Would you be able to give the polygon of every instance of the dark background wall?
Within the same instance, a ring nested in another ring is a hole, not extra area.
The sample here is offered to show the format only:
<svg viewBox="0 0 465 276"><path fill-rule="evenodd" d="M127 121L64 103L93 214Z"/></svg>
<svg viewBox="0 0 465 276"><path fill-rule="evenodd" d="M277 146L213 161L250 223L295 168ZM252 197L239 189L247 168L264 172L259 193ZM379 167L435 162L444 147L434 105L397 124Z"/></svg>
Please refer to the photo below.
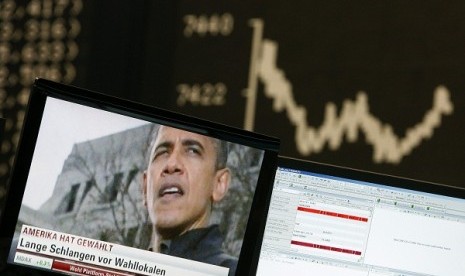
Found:
<svg viewBox="0 0 465 276"><path fill-rule="evenodd" d="M251 106L253 127L246 128L283 139L281 154L295 157L464 187L465 132L461 130L465 120L465 77L465 18L461 13L465 8L464 1L337 1L333 0L291 1L154 1L87 1L77 0L61 1L43 0L15 1L5 0L0 3L0 113L6 120L1 150L0 169L0 200L3 204L6 193L7 181L20 131L30 85L35 77L39 76L239 127L246 127L246 106L251 103L251 95L256 95L256 103ZM332 149L327 142L309 154L300 151L297 144L314 145L314 140L296 142L298 129L291 116L297 109L276 108L276 101L285 96L296 107L307 112L300 119L305 128L319 131L328 117L326 110L331 102L335 110L335 119L345 118L342 128L355 121L355 139L335 133L336 125L331 126L328 138L322 141L337 140ZM409 141L408 130L420 124L430 131L429 135L413 134L419 141L394 162L384 158L376 160L374 151L383 147L392 153L400 152L400 142ZM435 103L435 91L441 86L448 92L451 108L434 123L421 123ZM360 93L366 97L365 111L359 119L352 114L344 115L345 101L362 107L357 100ZM258 69L251 65L263 65L266 60L264 45L276 47L274 66ZM266 68L282 73L280 78L268 79ZM370 119L375 122L374 127L366 129L362 124ZM393 130L389 135L377 130L378 126ZM386 137L395 139L392 145L384 141ZM273 97L267 94L267 88L276 91Z"/></svg>

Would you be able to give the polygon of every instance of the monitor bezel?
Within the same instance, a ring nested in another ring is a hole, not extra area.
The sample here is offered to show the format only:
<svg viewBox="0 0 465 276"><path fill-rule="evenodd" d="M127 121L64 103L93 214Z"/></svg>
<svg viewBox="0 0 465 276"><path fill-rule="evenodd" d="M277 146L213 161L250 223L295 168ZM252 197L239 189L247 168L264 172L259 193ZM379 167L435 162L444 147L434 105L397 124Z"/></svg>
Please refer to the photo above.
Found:
<svg viewBox="0 0 465 276"><path fill-rule="evenodd" d="M386 174L347 167L301 159L283 156L278 156L278 167L298 168L296 169L311 171L319 174L323 174L331 176L352 179L357 181L368 182L398 188L403 188L423 192L447 196L461 198L465 199L465 188L453 186L421 180Z"/></svg>
<svg viewBox="0 0 465 276"><path fill-rule="evenodd" d="M465 188L413 179L392 175L384 174L376 172L361 170L353 168L340 166L308 160L279 155L278 160L277 169L282 168L293 169L301 171L311 172L317 174L349 179L356 181L364 182L383 185L395 188L405 189L428 193L455 198L465 199ZM259 245L255 248L251 264L249 275L255 275L257 268L263 242L263 237L266 224L266 215L262 225L262 230L259 237L260 241ZM267 206L267 216L269 206Z"/></svg>
<svg viewBox="0 0 465 276"><path fill-rule="evenodd" d="M244 144L264 151L262 167L257 183L256 191L254 196L236 271L236 275L244 275L249 269L253 250L259 242L256 238L262 230L256 221L263 221L266 217L265 212L271 191L274 175L276 168L280 140L276 138L187 115L123 99L89 90L44 79L38 78L33 84L19 141L12 171L10 175L6 201L1 218L0 236L2 243L2 251L0 256L8 256L15 229L28 176L47 98L50 97L144 120L155 123L166 125L209 136L235 143ZM0 267L13 268L18 266L6 262L6 257ZM54 271L46 271L30 268L31 271L38 271L55 275Z"/></svg>

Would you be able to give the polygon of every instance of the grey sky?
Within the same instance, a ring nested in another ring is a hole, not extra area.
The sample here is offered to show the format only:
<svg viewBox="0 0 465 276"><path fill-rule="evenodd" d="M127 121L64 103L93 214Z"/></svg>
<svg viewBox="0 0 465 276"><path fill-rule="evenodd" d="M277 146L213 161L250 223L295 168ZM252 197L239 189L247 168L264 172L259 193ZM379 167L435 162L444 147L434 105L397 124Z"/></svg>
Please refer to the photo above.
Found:
<svg viewBox="0 0 465 276"><path fill-rule="evenodd" d="M70 154L72 147L75 143L86 141L149 123L145 121L127 117L93 108L63 101L52 98L49 98L47 101L30 171L24 196L23 203L29 207L36 209L51 196L57 177L60 173L65 159Z"/></svg>

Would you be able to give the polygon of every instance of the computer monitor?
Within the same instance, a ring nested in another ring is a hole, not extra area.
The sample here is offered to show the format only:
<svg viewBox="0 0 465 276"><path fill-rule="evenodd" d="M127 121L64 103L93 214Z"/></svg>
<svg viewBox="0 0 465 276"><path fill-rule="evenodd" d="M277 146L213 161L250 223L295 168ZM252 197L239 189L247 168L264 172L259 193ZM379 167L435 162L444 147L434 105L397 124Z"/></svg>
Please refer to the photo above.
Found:
<svg viewBox="0 0 465 276"><path fill-rule="evenodd" d="M256 236L261 230L255 222L264 219L267 201L263 194L269 194L277 159L280 140L266 136L86 90L38 78L33 85L13 171L10 180L8 198L2 217L1 238L9 243L6 270L19 268L46 274L97 275L243 275L249 271L252 250L257 244Z"/></svg>
<svg viewBox="0 0 465 276"><path fill-rule="evenodd" d="M450 276L463 275L465 270L465 190L457 188L333 166L284 157L280 157L276 174L263 240L258 258L258 266L253 268L257 276L308 275L381 276L392 275L441 275Z"/></svg>

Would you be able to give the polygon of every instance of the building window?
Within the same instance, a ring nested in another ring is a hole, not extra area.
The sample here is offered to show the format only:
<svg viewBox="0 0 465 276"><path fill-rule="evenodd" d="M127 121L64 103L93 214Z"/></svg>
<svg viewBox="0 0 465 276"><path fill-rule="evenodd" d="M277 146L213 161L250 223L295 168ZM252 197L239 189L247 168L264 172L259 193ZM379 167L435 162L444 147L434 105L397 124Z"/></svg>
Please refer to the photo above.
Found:
<svg viewBox="0 0 465 276"><path fill-rule="evenodd" d="M84 202L82 201L84 200L91 189L95 184L95 180L94 179L90 179L92 180L87 181L83 192L81 198L80 203Z"/></svg>
<svg viewBox="0 0 465 276"><path fill-rule="evenodd" d="M78 191L80 185L78 184L73 184L69 193L69 197L68 204L66 208L66 213L71 212L73 211L77 195Z"/></svg>
<svg viewBox="0 0 465 276"><path fill-rule="evenodd" d="M75 204L77 196L77 195L80 185L79 183L72 185L70 190L63 198L61 202L55 212L56 214L60 214L72 212L74 209Z"/></svg>
<svg viewBox="0 0 465 276"><path fill-rule="evenodd" d="M104 189L102 197L102 202L106 202L110 203L115 201L117 197L119 190L120 189L123 176L123 173L118 173L114 174L113 178Z"/></svg>
<svg viewBox="0 0 465 276"><path fill-rule="evenodd" d="M128 192L130 185L132 182L134 178L137 174L140 171L137 169L132 169L128 174L127 178L126 179L126 183L124 191L126 193Z"/></svg>

